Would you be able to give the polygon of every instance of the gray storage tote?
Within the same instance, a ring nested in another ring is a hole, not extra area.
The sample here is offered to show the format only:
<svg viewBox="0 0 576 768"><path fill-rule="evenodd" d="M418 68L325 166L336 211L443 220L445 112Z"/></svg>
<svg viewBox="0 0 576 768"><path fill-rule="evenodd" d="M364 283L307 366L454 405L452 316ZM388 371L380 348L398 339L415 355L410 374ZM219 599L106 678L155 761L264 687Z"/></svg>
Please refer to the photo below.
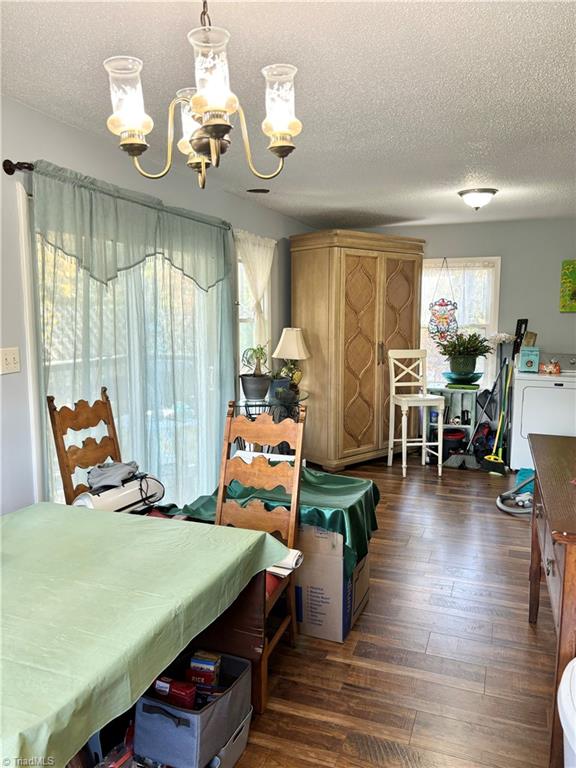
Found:
<svg viewBox="0 0 576 768"><path fill-rule="evenodd" d="M236 657L223 655L221 663L221 679L236 679L218 699L199 710L189 710L176 707L150 696L142 696L136 706L134 749L135 754L175 768L205 768L237 732L251 711L251 666L249 661Z"/></svg>
<svg viewBox="0 0 576 768"><path fill-rule="evenodd" d="M229 741L212 760L207 768L233 768L239 760L246 748L248 740L252 711L252 707L249 713L238 729L233 735Z"/></svg>

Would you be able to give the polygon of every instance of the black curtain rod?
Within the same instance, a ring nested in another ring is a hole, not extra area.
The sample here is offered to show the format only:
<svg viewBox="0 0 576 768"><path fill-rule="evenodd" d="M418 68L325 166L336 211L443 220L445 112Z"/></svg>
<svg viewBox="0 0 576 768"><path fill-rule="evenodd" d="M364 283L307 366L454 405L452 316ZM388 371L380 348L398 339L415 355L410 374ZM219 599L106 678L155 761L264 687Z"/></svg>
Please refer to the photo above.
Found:
<svg viewBox="0 0 576 768"><path fill-rule="evenodd" d="M8 159L5 159L2 164L4 172L8 175L13 175L17 171L34 171L34 164L30 162L24 162L20 161L14 162Z"/></svg>

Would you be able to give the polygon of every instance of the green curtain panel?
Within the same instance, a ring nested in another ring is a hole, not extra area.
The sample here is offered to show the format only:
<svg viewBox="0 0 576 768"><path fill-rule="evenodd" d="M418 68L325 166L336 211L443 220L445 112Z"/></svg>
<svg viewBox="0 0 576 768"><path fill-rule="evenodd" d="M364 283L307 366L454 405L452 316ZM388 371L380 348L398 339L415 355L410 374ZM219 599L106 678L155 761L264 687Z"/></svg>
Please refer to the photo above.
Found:
<svg viewBox="0 0 576 768"><path fill-rule="evenodd" d="M57 405L98 398L102 384L108 387L118 431L123 460L135 460L142 470L157 477L166 485L166 500L180 504L212 489L217 480L223 423L227 401L234 396L234 346L233 247L229 225L223 221L168 207L157 199L122 189L37 160L33 176L33 252L35 257L39 363L42 412L47 418L45 394L55 395ZM62 499L61 484L49 423L45 421L48 499Z"/></svg>

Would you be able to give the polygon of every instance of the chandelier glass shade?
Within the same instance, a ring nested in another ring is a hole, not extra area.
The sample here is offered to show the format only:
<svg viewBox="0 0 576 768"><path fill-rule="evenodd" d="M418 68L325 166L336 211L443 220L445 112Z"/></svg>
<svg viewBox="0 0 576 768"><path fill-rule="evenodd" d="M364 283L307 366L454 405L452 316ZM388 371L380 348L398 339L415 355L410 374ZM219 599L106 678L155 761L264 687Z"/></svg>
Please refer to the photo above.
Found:
<svg viewBox="0 0 576 768"><path fill-rule="evenodd" d="M105 60L104 67L108 71L113 114L108 118L107 126L113 134L120 135L129 131L137 131L145 136L153 129L153 120L145 113L143 93L140 76L143 64L141 60L128 56L115 56Z"/></svg>
<svg viewBox="0 0 576 768"><path fill-rule="evenodd" d="M254 167L245 116L237 96L231 91L227 49L230 36L226 29L211 26L206 0L204 0L200 26L188 32L188 39L194 52L195 87L186 87L177 91L168 108L168 133L165 167L158 173L150 173L141 168L139 156L149 148L146 136L153 130L153 121L145 112L143 91L140 76L143 61L129 56L116 56L106 59L104 66L109 76L112 111L106 125L112 133L120 137L119 147L130 155L137 170L147 178L160 178L167 174L172 166L175 112L179 105L182 133L177 143L178 150L187 157L187 166L197 172L200 187L204 189L207 168L219 165L221 157L230 147L231 116L238 115L247 163L253 174L262 179L272 179L282 171L285 158L295 149L293 138L301 132L302 124L296 116L294 80L297 68L289 64L274 64L264 68L266 116L262 124L262 131L269 139L268 149L279 159L277 168L270 174L262 174Z"/></svg>

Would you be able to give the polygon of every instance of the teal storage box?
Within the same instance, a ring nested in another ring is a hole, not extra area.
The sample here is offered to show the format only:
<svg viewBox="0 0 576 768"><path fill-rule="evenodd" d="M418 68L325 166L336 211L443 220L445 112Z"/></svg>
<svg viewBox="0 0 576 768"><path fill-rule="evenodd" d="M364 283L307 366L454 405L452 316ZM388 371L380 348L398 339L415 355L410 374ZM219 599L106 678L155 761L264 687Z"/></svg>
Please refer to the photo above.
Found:
<svg viewBox="0 0 576 768"><path fill-rule="evenodd" d="M539 365L539 354L540 356L539 348L535 347L521 347L518 354L518 372L529 372L538 373Z"/></svg>

